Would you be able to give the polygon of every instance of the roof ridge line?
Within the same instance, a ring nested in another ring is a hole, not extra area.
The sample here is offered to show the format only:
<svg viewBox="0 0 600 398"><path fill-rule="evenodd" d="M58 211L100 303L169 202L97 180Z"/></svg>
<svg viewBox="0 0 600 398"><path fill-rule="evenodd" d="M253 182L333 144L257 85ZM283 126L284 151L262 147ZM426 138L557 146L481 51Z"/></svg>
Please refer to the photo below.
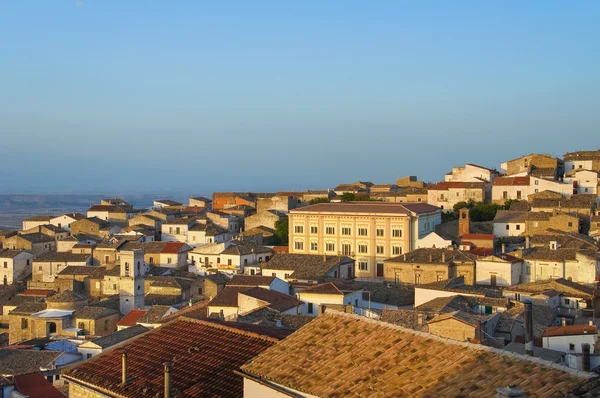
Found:
<svg viewBox="0 0 600 398"><path fill-rule="evenodd" d="M246 331L230 326L219 323L213 321L209 321L201 319L190 318L186 316L182 316L173 321L175 322L179 321L183 321L201 324L219 329L225 330L234 333L241 335L245 335L249 337L254 337L270 341L277 344L280 340L273 337L268 336L260 334L254 332Z"/></svg>

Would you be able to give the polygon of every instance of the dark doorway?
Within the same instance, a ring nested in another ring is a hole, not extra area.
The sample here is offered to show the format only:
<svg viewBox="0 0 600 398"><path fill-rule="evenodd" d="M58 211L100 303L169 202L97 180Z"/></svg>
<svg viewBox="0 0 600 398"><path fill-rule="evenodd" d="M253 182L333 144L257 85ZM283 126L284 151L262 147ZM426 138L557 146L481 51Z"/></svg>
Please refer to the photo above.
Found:
<svg viewBox="0 0 600 398"><path fill-rule="evenodd" d="M377 277L383 277L384 275L384 265L382 263L378 263L376 269L376 273Z"/></svg>

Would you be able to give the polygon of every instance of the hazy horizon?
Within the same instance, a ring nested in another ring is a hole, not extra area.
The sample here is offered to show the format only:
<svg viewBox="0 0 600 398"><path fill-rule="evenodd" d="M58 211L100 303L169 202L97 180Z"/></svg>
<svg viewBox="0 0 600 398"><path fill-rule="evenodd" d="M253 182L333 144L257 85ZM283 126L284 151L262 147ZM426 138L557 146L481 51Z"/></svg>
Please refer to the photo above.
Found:
<svg viewBox="0 0 600 398"><path fill-rule="evenodd" d="M0 194L141 194L178 195L182 192L305 190L331 188L340 183L361 180L392 184L400 176L416 175L423 181L438 182L452 167L472 163L499 169L500 162L533 152L562 156L567 151L600 148L600 41L600 3L591 1L568 3L555 1L457 2L363 2L355 1L250 3L233 1L210 3L188 1L158 2L84 1L39 2L7 1L0 3L0 76L4 77L0 99L0 158L3 162Z"/></svg>

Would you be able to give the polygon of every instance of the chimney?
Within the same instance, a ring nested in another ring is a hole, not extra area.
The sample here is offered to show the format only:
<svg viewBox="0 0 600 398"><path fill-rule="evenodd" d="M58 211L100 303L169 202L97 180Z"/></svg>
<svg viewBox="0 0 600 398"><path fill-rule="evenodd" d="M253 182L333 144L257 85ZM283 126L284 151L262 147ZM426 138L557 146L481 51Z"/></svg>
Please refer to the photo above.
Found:
<svg viewBox="0 0 600 398"><path fill-rule="evenodd" d="M124 350L122 353L122 383L124 386L127 382L127 354Z"/></svg>
<svg viewBox="0 0 600 398"><path fill-rule="evenodd" d="M327 262L327 256L325 253L323 256L323 262Z"/></svg>
<svg viewBox="0 0 600 398"><path fill-rule="evenodd" d="M566 319L567 318L563 317L561 319L561 326L565 327L566 325Z"/></svg>
<svg viewBox="0 0 600 398"><path fill-rule="evenodd" d="M557 250L559 245L557 241L550 241L549 243L551 251L552 250Z"/></svg>
<svg viewBox="0 0 600 398"><path fill-rule="evenodd" d="M497 388L495 397L498 398L523 398L525 397L525 393L514 385L509 385L509 386Z"/></svg>
<svg viewBox="0 0 600 398"><path fill-rule="evenodd" d="M417 316L417 325L419 326L423 326L424 322L424 317L422 313L418 313Z"/></svg>
<svg viewBox="0 0 600 398"><path fill-rule="evenodd" d="M524 315L525 327L525 349L526 355L530 356L534 356L533 327L533 320L532 311L533 309L531 300L525 300L524 303L525 311Z"/></svg>
<svg viewBox="0 0 600 398"><path fill-rule="evenodd" d="M525 248L528 249L530 248L530 236L526 236L525 239Z"/></svg>
<svg viewBox="0 0 600 398"><path fill-rule="evenodd" d="M429 262L432 263L433 261L433 256L431 253L429 256Z"/></svg>
<svg viewBox="0 0 600 398"><path fill-rule="evenodd" d="M593 320L589 320L588 324L590 325L588 326L593 326L594 324L593 325Z"/></svg>
<svg viewBox="0 0 600 398"><path fill-rule="evenodd" d="M222 321L223 321L225 320L224 313L224 312L221 308L219 315L219 319Z"/></svg>
<svg viewBox="0 0 600 398"><path fill-rule="evenodd" d="M403 261L406 261L406 253L404 253L403 256Z"/></svg>
<svg viewBox="0 0 600 398"><path fill-rule="evenodd" d="M582 345L582 370L588 372L590 371L591 365L590 348L590 344L586 343L585 343L583 344Z"/></svg>
<svg viewBox="0 0 600 398"><path fill-rule="evenodd" d="M504 243L502 243L501 248L501 252L502 254L506 253L506 244Z"/></svg>
<svg viewBox="0 0 600 398"><path fill-rule="evenodd" d="M442 262L445 262L446 256L445 252L442 252Z"/></svg>
<svg viewBox="0 0 600 398"><path fill-rule="evenodd" d="M165 362L163 363L164 367L164 397L167 398L171 398L171 371L173 366L173 362Z"/></svg>

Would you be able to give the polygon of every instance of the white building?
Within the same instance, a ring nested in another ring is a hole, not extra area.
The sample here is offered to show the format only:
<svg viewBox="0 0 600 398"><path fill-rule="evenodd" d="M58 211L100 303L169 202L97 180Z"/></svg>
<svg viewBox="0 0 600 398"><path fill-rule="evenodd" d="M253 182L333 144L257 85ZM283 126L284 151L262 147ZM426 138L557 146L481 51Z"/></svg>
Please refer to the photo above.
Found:
<svg viewBox="0 0 600 398"><path fill-rule="evenodd" d="M598 194L598 172L584 169L576 169L572 171L565 174L564 178L564 182L572 184L573 189L573 193L582 194Z"/></svg>
<svg viewBox="0 0 600 398"><path fill-rule="evenodd" d="M502 204L508 200L527 200L529 195L547 190L559 193L568 196L573 195L573 185L570 183L563 183L556 181L527 175L525 176L500 177L495 180L492 187L492 202Z"/></svg>
<svg viewBox="0 0 600 398"><path fill-rule="evenodd" d="M3 285L13 284L31 274L32 266L32 262L34 258L33 254L27 251L18 250L0 249L0 280Z"/></svg>
<svg viewBox="0 0 600 398"><path fill-rule="evenodd" d="M89 359L99 354L116 348L122 345L132 338L151 330L141 325L135 325L96 339L87 341L78 346L77 350L82 356L84 360Z"/></svg>
<svg viewBox="0 0 600 398"><path fill-rule="evenodd" d="M227 242L209 244L195 248L189 253L188 258L191 262L190 269L193 272L201 272L211 268L215 268L222 272L234 274L239 273L244 273L245 266L260 264L269 260L273 255L272 249L266 246L252 245L237 241L225 241Z"/></svg>
<svg viewBox="0 0 600 398"><path fill-rule="evenodd" d="M178 219L172 219L165 222L161 225L162 238L161 240L165 242L181 242L189 244L194 243L189 241L189 237L188 235L190 228L196 224L196 220L189 218L180 218Z"/></svg>
<svg viewBox="0 0 600 398"><path fill-rule="evenodd" d="M493 182L496 177L500 174L497 170L491 169L473 164L467 164L463 167L453 167L452 172L445 175L445 181L448 182L452 181L455 182Z"/></svg>
<svg viewBox="0 0 600 398"><path fill-rule="evenodd" d="M546 348L567 353L573 354L582 352L582 344L590 344L592 351L598 338L597 328L593 325L567 325L565 326L558 326L548 327L542 336L543 348Z"/></svg>
<svg viewBox="0 0 600 398"><path fill-rule="evenodd" d="M349 285L337 282L329 282L309 287L296 293L297 298L304 302L303 314L316 316L325 312L328 307L340 309L340 306L350 306L354 308L363 308L363 303L362 298L363 288L355 285Z"/></svg>
<svg viewBox="0 0 600 398"><path fill-rule="evenodd" d="M519 258L506 254L498 254L476 259L476 284L480 285L501 286L511 286L521 283L523 260Z"/></svg>
<svg viewBox="0 0 600 398"><path fill-rule="evenodd" d="M416 249L423 248L446 248L452 246L453 244L451 239L445 239L435 232L432 232L424 237L417 240Z"/></svg>
<svg viewBox="0 0 600 398"><path fill-rule="evenodd" d="M63 229L70 232L70 225L74 222L86 218L83 214L77 213L67 213L69 214L64 214L50 219L50 224Z"/></svg>
<svg viewBox="0 0 600 398"><path fill-rule="evenodd" d="M551 241L549 247L535 247L527 251L523 256L524 263L522 281L525 282L531 282L539 280L563 278L580 283L595 283L600 267L600 254L595 252L585 251L587 252L570 249L560 249L558 242Z"/></svg>
<svg viewBox="0 0 600 398"><path fill-rule="evenodd" d="M493 233L497 238L516 236L520 236L526 232L526 220L529 212L523 211L498 210L493 222Z"/></svg>

